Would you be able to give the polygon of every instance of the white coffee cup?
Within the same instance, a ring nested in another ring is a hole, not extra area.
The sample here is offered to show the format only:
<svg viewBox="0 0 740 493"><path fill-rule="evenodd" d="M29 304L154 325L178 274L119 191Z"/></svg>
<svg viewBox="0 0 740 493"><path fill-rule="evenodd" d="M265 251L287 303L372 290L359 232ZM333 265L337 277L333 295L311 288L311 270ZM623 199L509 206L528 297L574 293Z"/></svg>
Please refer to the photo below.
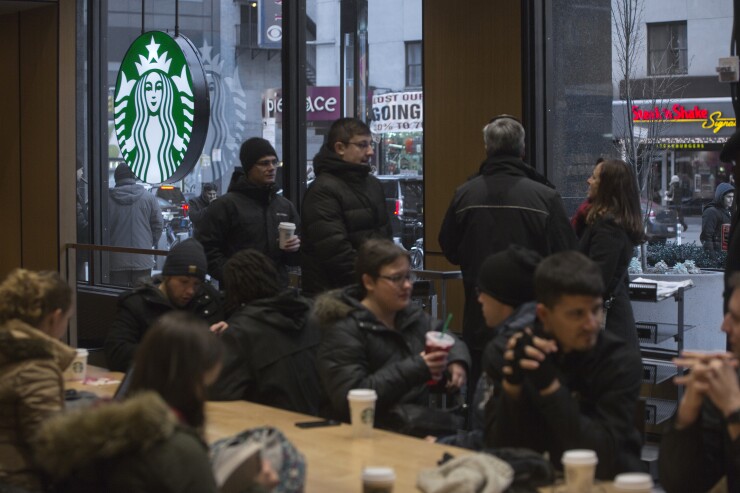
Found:
<svg viewBox="0 0 740 493"><path fill-rule="evenodd" d="M367 437L371 436L374 423L374 414L377 395L376 391L372 389L353 389L349 391L347 398L349 402L351 422L354 437Z"/></svg>
<svg viewBox="0 0 740 493"><path fill-rule="evenodd" d="M86 377L88 350L83 348L78 348L76 351L76 356L64 373L64 379L67 381L84 381Z"/></svg>
<svg viewBox="0 0 740 493"><path fill-rule="evenodd" d="M566 487L567 493L590 493L594 482L595 472L598 461L596 453L592 450L579 449L575 449L564 452L562 459L562 463L564 467Z"/></svg>
<svg viewBox="0 0 740 493"><path fill-rule="evenodd" d="M614 492L645 493L652 493L653 481L649 473L623 473L617 475L614 480L613 486Z"/></svg>
<svg viewBox="0 0 740 493"><path fill-rule="evenodd" d="M294 237L294 234L296 227L294 223L286 222L282 222L278 224L279 242L279 247L282 249L286 248L285 243Z"/></svg>
<svg viewBox="0 0 740 493"><path fill-rule="evenodd" d="M392 493L396 476L393 468L389 467L365 467L362 474L363 488L363 493Z"/></svg>

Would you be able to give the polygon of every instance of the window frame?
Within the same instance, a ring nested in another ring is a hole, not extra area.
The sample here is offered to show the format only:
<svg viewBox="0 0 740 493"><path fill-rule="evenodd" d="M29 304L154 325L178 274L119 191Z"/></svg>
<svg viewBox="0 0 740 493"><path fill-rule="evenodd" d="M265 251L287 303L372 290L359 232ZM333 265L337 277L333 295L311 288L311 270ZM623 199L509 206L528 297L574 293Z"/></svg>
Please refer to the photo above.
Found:
<svg viewBox="0 0 740 493"><path fill-rule="evenodd" d="M664 76L688 74L688 43L687 20L666 22L646 23L647 37L647 72L648 76ZM657 29L666 29L670 38L668 46L659 48L652 47L655 41L650 42L657 34ZM659 61L665 60L677 60L669 65L663 70L659 70L659 65L653 63L654 55L660 56ZM680 45L683 40L683 47Z"/></svg>
<svg viewBox="0 0 740 493"><path fill-rule="evenodd" d="M406 88L410 88L423 87L423 49L422 40L417 40L413 41L405 41L405 84ZM418 63L411 63L411 59L412 49L418 49ZM416 80L412 81L411 76L412 69L418 70L418 84L412 83L417 81Z"/></svg>

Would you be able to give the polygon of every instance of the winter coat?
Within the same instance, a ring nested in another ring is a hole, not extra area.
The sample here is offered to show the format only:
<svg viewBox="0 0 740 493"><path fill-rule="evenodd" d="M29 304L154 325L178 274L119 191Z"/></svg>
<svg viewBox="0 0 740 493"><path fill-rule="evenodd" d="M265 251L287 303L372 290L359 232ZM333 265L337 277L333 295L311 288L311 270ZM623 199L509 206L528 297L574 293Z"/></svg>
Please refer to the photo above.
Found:
<svg viewBox="0 0 740 493"><path fill-rule="evenodd" d="M494 416L487 416L487 423L492 423L485 434L488 447L524 447L540 452L547 451L554 465L560 468L560 459L564 451L572 449L592 449L598 456L596 478L612 480L617 473L644 471L645 467L640 458L642 440L634 424L642 376L642 366L639 351L629 347L620 339L606 331L599 331L596 346L585 352L557 353L555 362L560 389L544 397L525 379L520 397L516 400L503 391L493 409Z"/></svg>
<svg viewBox="0 0 740 493"><path fill-rule="evenodd" d="M681 430L673 428L662 436L659 454L659 470L661 485L667 493L677 493L699 491L709 491L723 476L727 477L727 491L732 492L740 491L740 438L732 440L727 432L727 423L718 408L705 398L699 419L693 424Z"/></svg>
<svg viewBox="0 0 740 493"><path fill-rule="evenodd" d="M320 331L317 323L310 315L312 304L310 300L299 295L293 290L287 290L277 296L254 301L239 308L228 320L228 329L221 334L225 350L222 370L218 380L209 390L208 397L212 400L235 400L242 399L306 414L318 415L323 393L316 369L316 354L320 339Z"/></svg>
<svg viewBox="0 0 740 493"><path fill-rule="evenodd" d="M421 355L425 347L425 335L428 330L441 330L441 322L433 319L418 306L411 304L396 314L395 329L388 328L360 303L357 286L351 286L342 290L332 291L321 296L316 302L316 314L322 326L322 339L319 347L318 362L319 375L330 400L332 411L335 418L348 422L350 417L347 396L349 390L357 388L374 389L377 393L375 412L375 423L382 427L388 423L388 414L393 405L410 403L428 406L429 394L426 383L431 377L429 370ZM470 356L466 346L458 339L448 355L448 363L459 362L470 368Z"/></svg>
<svg viewBox="0 0 740 493"><path fill-rule="evenodd" d="M317 177L305 194L302 210L303 230L301 253L302 287L305 293L314 295L326 290L345 286L355 283L354 264L360 245L369 238L383 238L392 239L392 231L386 209L382 185L376 177L370 174L370 166L345 162L335 153L324 146L313 160Z"/></svg>
<svg viewBox="0 0 740 493"><path fill-rule="evenodd" d="M474 285L480 266L489 255L504 250L511 244L518 244L537 252L544 257L556 252L576 248L576 238L566 214L559 194L547 180L519 158L508 156L488 157L481 167L478 175L457 188L442 224L438 239L445 257L452 263L461 266L464 282Z"/></svg>
<svg viewBox="0 0 740 493"><path fill-rule="evenodd" d="M203 192L202 194L188 201L188 215L195 229L198 229L201 220L204 216L207 209L210 204L210 202Z"/></svg>
<svg viewBox="0 0 740 493"><path fill-rule="evenodd" d="M605 329L621 338L631 346L635 348L639 347L633 312L629 294L629 278L627 270L633 255L634 245L623 228L616 224L612 217L598 219L594 224L588 226L580 240L579 250L599 265L601 270L605 291L603 296L607 306Z"/></svg>
<svg viewBox="0 0 740 493"><path fill-rule="evenodd" d="M503 378L501 371L504 365L503 355L506 350L509 339L516 333L523 331L527 327L532 328L536 319L535 307L537 302L532 301L521 305L515 309L513 313L493 329L489 329L496 335L487 345L483 353L483 369L493 382L495 388L500 389L500 385Z"/></svg>
<svg viewBox="0 0 740 493"><path fill-rule="evenodd" d="M52 415L64 409L64 386L62 373L75 358L75 351L61 342L18 320L12 320L0 326L0 482L34 491L41 490L42 483L33 458L33 439L40 425Z"/></svg>
<svg viewBox="0 0 740 493"><path fill-rule="evenodd" d="M278 226L280 222L291 222L295 224L297 233L300 227L300 220L294 205L287 199L277 194L277 186L258 187L242 176L232 182L227 193L210 204L197 227L196 236L203 246L208 260L208 274L222 282L224 265L229 258L240 250L251 248L256 249L272 259L280 275L282 284L287 287L288 282L287 265L298 265L298 253L287 253L279 249Z"/></svg>
<svg viewBox="0 0 740 493"><path fill-rule="evenodd" d="M176 309L159 289L161 278L156 277L148 282L120 295L117 305L118 309L105 341L105 353L108 366L111 371L127 371L132 361L136 348L146 332L156 319L166 313ZM224 320L223 304L220 293L209 284L203 283L199 292L183 309L207 321L210 325Z"/></svg>
<svg viewBox="0 0 740 493"><path fill-rule="evenodd" d="M163 229L163 220L161 210L155 196L145 190L143 186L136 184L133 179L126 179L121 181L113 188L109 190L108 211L109 244L113 246L146 249L150 249L157 246ZM151 269L153 265L153 257L147 255L123 253L110 253L110 269L114 271L125 270L140 270Z"/></svg>
<svg viewBox="0 0 740 493"><path fill-rule="evenodd" d="M113 401L94 408L68 414L44 423L39 431L36 452L37 460L51 477L59 492L158 493L214 493L218 491L211 468L207 446L194 430L178 422L176 416L157 393L145 392L121 402Z"/></svg>
<svg viewBox="0 0 740 493"><path fill-rule="evenodd" d="M705 250L720 252L722 249L722 226L731 223L731 213L729 209L725 208L723 201L726 194L730 192L734 192L734 187L727 183L722 183L715 189L715 196L713 201L703 207L702 218L702 228L700 236L700 240Z"/></svg>

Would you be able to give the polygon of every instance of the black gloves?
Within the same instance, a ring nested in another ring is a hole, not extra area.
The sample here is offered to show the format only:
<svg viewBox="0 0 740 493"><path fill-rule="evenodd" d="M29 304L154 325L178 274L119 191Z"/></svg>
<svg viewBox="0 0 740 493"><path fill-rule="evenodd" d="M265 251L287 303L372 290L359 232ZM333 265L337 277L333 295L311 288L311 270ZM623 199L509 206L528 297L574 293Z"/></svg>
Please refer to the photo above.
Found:
<svg viewBox="0 0 740 493"><path fill-rule="evenodd" d="M554 353L549 354L545 354L545 359L539 362L538 368L533 370L523 369L519 363L523 359L532 359L527 356L525 352L526 346L531 346L536 348L533 341L533 336L529 333L525 332L517 340L513 350L513 360L507 360L506 364L511 370L511 374L504 374L504 380L513 385L521 385L526 376L532 385L536 390L540 391L550 386L557 377L557 370L554 363Z"/></svg>

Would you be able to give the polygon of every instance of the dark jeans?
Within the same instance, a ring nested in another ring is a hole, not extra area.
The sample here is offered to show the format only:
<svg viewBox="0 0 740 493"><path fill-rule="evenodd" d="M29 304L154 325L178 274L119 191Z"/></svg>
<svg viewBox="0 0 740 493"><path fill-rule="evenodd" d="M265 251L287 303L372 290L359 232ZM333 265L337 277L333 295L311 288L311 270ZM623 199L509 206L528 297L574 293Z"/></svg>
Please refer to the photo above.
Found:
<svg viewBox="0 0 740 493"><path fill-rule="evenodd" d="M132 270L110 271L110 282L112 285L128 287L134 287L140 279L150 277L151 275L151 269L144 269L142 270Z"/></svg>

